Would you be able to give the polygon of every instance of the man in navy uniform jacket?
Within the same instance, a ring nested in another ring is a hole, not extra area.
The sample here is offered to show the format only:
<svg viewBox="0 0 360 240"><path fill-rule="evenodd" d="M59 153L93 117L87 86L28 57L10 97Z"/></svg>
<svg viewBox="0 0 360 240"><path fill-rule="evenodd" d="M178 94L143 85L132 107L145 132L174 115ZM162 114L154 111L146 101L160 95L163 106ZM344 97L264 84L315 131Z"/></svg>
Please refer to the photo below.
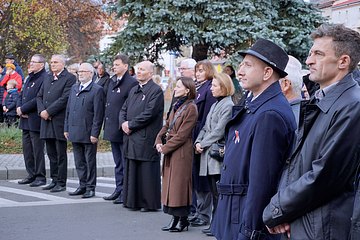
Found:
<svg viewBox="0 0 360 240"><path fill-rule="evenodd" d="M264 39L259 39L249 50L242 52L244 58L239 67L238 75L245 89L251 91L251 95L246 100L244 105L234 106L234 115L226 127L226 150L220 180L218 184L219 200L211 230L217 239L226 240L271 239L278 239L279 235L272 235L267 231L262 219L262 212L276 191L282 170L286 160L291 152L295 136L296 122L290 106L282 92L278 80L288 74L284 70L288 61L288 56L285 51L272 42Z"/></svg>
<svg viewBox="0 0 360 240"><path fill-rule="evenodd" d="M84 63L80 65L78 72L79 76L79 84L76 84L72 87L67 105L64 127L64 135L66 139L72 142L73 147L74 159L77 172L79 179L79 186L74 192L70 192L69 195L79 195L83 194L82 198L89 198L95 196L96 178L96 157L98 138L102 127L104 112L104 102L105 100L103 88L91 80L94 73L94 69L90 63Z"/></svg>

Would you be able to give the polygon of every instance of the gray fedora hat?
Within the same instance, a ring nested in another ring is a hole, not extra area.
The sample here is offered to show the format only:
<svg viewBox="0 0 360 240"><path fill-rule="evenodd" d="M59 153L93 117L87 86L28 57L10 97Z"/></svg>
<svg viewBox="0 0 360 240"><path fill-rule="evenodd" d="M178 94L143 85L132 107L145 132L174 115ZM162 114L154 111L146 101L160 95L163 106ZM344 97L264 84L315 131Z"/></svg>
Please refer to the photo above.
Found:
<svg viewBox="0 0 360 240"><path fill-rule="evenodd" d="M282 78L288 75L285 71L285 69L289 59L288 54L280 47L271 41L264 39L260 38L252 45L250 49L244 51L240 51L240 55L244 56L248 54L254 56L258 58L274 69L280 76Z"/></svg>

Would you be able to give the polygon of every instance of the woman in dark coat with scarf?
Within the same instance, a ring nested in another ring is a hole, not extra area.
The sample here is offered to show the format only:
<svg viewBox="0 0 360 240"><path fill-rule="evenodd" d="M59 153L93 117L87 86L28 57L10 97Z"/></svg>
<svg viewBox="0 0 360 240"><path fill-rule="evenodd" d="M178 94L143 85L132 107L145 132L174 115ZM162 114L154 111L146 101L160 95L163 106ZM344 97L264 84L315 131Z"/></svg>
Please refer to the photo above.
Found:
<svg viewBox="0 0 360 240"><path fill-rule="evenodd" d="M205 125L206 119L212 105L216 102L216 98L213 97L210 89L212 84L212 80L215 74L215 70L212 63L208 60L204 60L197 63L195 67L195 71L196 79L198 83L197 91L197 95L195 100L198 110L198 117L195 128L193 134L193 140L195 141L200 131L203 127ZM194 216L188 219L193 227L209 225L212 210L211 207L212 205L211 194L207 178L206 176L199 176L200 166L200 154L195 154L193 164L193 188L196 195L197 202L195 200L196 208L196 212Z"/></svg>
<svg viewBox="0 0 360 240"><path fill-rule="evenodd" d="M164 161L162 167L162 196L161 196L164 212L173 216L169 225L162 228L163 231L178 232L188 228L189 224L187 217L190 212L190 208L192 199L192 162L193 158L192 145L192 131L195 125L197 118L197 108L193 100L196 94L194 81L190 78L182 77L178 79L174 92L174 96L178 99L174 105L169 118L157 136L155 144L157 151L164 154Z"/></svg>

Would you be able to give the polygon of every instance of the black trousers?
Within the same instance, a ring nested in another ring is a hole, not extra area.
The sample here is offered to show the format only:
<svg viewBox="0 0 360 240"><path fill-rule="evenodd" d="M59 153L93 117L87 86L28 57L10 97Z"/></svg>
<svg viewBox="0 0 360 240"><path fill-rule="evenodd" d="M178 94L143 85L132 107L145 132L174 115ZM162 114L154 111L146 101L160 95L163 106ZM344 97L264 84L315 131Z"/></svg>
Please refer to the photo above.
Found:
<svg viewBox="0 0 360 240"><path fill-rule="evenodd" d="M23 130L22 133L22 145L25 164L26 169L29 178L40 180L45 180L46 178L45 162L44 153L44 141L40 139L40 133L35 131Z"/></svg>
<svg viewBox="0 0 360 240"><path fill-rule="evenodd" d="M65 141L54 139L45 139L47 152L50 162L50 177L52 178L53 182L61 186L66 186L67 174L67 142Z"/></svg>
<svg viewBox="0 0 360 240"><path fill-rule="evenodd" d="M116 187L115 191L119 193L122 193L123 189L124 175L124 164L125 162L123 154L123 143L115 142L111 142L111 148L114 161L115 165L114 174L115 172L115 177Z"/></svg>
<svg viewBox="0 0 360 240"><path fill-rule="evenodd" d="M73 150L75 164L79 180L79 184L81 188L86 188L86 190L95 190L96 184L96 160L97 144L76 143L72 142Z"/></svg>
<svg viewBox="0 0 360 240"><path fill-rule="evenodd" d="M217 186L216 184L220 179L221 175L219 174L215 174L217 175L209 175L207 176L208 178L210 189L210 190L212 197L213 208L212 209L212 215L211 219L213 219L217 206L218 202L219 194L217 190Z"/></svg>

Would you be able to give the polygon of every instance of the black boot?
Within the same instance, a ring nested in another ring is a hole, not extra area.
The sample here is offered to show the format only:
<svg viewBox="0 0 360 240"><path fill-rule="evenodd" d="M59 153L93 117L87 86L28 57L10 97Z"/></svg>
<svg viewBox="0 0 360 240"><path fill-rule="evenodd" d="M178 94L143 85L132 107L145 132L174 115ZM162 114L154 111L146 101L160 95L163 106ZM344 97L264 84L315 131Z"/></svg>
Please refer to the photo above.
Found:
<svg viewBox="0 0 360 240"><path fill-rule="evenodd" d="M161 228L162 231L167 231L174 230L180 219L181 218L177 216L173 216L173 217L168 225Z"/></svg>
<svg viewBox="0 0 360 240"><path fill-rule="evenodd" d="M188 229L188 227L190 224L186 216L184 217L180 217L180 220L178 224L175 228L176 229L172 229L168 231L170 232L181 232L186 228L187 231Z"/></svg>

